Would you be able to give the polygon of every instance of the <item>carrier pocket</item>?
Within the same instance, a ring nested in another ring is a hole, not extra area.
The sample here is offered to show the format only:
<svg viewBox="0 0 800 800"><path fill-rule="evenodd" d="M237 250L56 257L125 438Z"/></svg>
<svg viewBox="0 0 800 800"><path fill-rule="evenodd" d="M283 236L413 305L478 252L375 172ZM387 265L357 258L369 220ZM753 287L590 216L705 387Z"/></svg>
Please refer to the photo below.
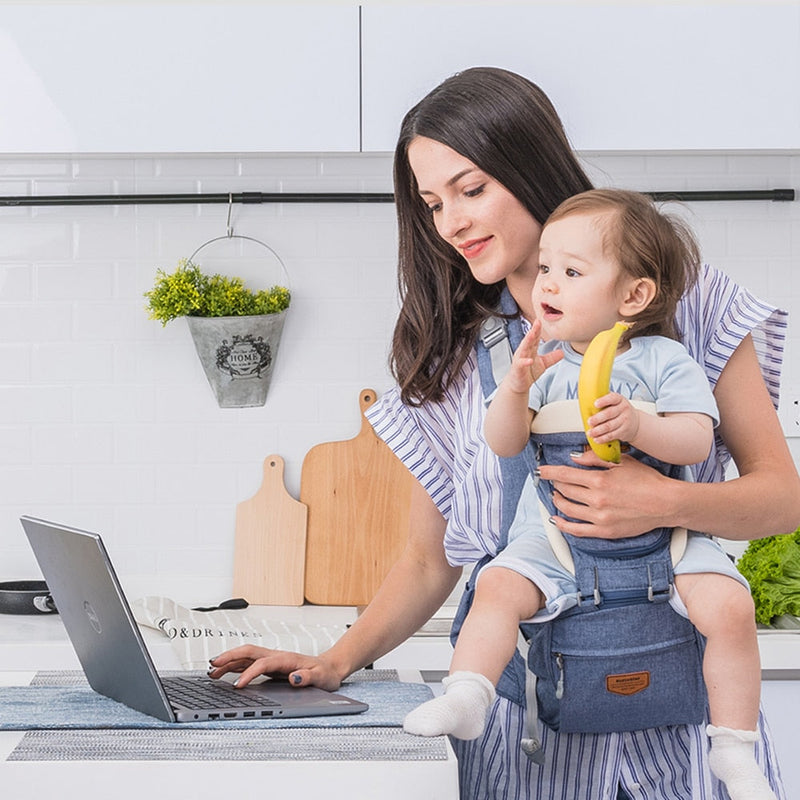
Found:
<svg viewBox="0 0 800 800"><path fill-rule="evenodd" d="M690 622L677 614L668 604L638 604L564 615L551 622L526 627L531 636L529 665L536 675L539 716L549 727L566 733L626 731L676 724L698 724L704 719L706 695L701 673L702 639Z"/></svg>

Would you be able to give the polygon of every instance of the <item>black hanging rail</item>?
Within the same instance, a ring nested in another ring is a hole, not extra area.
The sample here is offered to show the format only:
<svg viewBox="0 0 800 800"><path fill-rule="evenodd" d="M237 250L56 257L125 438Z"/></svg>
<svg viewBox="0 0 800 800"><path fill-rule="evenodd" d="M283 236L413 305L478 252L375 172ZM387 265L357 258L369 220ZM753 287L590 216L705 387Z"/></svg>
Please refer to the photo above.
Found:
<svg viewBox="0 0 800 800"><path fill-rule="evenodd" d="M666 191L645 192L656 201L661 202L673 200L689 202L694 201L753 201L757 200L778 202L795 200L795 189L773 189L771 190L731 190L709 191L678 191L674 192Z"/></svg>
<svg viewBox="0 0 800 800"><path fill-rule="evenodd" d="M73 206L96 205L128 205L238 203L245 204L280 203L390 203L394 201L393 194L367 193L280 193L240 192L242 193L136 194L102 195L69 195L0 197L0 206Z"/></svg>
<svg viewBox="0 0 800 800"><path fill-rule="evenodd" d="M50 195L35 196L29 195L0 197L0 207L75 206L104 205L128 205L238 203L244 204L281 203L393 203L394 199L393 193L280 193L243 192L239 193L135 194L101 195ZM660 202L667 201L694 202L699 201L795 201L795 189L773 189L769 190L672 191L643 192Z"/></svg>

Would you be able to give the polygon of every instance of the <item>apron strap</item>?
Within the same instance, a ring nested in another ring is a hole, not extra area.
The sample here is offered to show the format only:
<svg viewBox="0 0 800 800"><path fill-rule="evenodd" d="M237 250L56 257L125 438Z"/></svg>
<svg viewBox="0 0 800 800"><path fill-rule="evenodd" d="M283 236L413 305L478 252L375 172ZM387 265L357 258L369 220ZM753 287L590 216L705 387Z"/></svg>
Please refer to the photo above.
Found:
<svg viewBox="0 0 800 800"><path fill-rule="evenodd" d="M512 355L524 336L519 310L508 289L504 287L500 300L500 311L504 316L492 316L483 323L476 347L479 374L484 398L490 397L510 367ZM530 442L520 455L510 458L499 458L503 485L503 500L501 512L501 528L497 551L503 550L507 544L509 529L516 513L517 505L524 483L530 473L530 465L536 462L533 448Z"/></svg>

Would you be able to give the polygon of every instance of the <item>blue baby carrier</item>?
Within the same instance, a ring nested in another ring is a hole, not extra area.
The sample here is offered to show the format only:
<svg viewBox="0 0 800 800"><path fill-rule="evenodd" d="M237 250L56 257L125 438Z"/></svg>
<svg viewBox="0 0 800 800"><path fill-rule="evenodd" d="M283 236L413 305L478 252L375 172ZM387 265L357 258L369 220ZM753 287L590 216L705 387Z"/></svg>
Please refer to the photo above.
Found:
<svg viewBox="0 0 800 800"><path fill-rule="evenodd" d="M497 685L498 693L519 703L526 695L529 737L522 745L530 757L541 763L536 717L553 729L568 733L626 731L676 724L697 724L703 721L707 701L702 675L703 638L688 620L676 613L669 603L673 588L673 563L687 532L661 528L636 537L613 540L579 538L559 532L546 518L558 513L552 503L552 486L540 480L536 489L544 508L543 523L559 560L575 574L580 599L578 605L547 622L521 625L522 633L529 644L525 677L520 676L518 653ZM566 430L533 433L524 453L513 459L501 459L504 483L503 531L498 551L504 548L522 485L538 464L574 464L568 453L582 450L587 443L584 433ZM510 355L523 336L519 320L488 319L476 348L484 395L489 395L510 366ZM630 454L677 478L682 473L633 449ZM504 313L516 313L516 307L506 290L501 305ZM480 562L467 587L470 594L477 572L491 557ZM463 620L472 596L464 600L459 618Z"/></svg>

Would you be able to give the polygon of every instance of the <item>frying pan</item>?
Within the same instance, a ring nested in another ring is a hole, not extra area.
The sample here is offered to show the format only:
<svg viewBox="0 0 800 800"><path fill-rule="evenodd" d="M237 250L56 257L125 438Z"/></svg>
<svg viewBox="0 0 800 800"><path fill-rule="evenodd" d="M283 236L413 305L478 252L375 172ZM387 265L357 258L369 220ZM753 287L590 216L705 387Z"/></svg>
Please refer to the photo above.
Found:
<svg viewBox="0 0 800 800"><path fill-rule="evenodd" d="M15 614L32 614L57 612L54 602L44 581L30 580L22 581L0 582L0 613Z"/></svg>

